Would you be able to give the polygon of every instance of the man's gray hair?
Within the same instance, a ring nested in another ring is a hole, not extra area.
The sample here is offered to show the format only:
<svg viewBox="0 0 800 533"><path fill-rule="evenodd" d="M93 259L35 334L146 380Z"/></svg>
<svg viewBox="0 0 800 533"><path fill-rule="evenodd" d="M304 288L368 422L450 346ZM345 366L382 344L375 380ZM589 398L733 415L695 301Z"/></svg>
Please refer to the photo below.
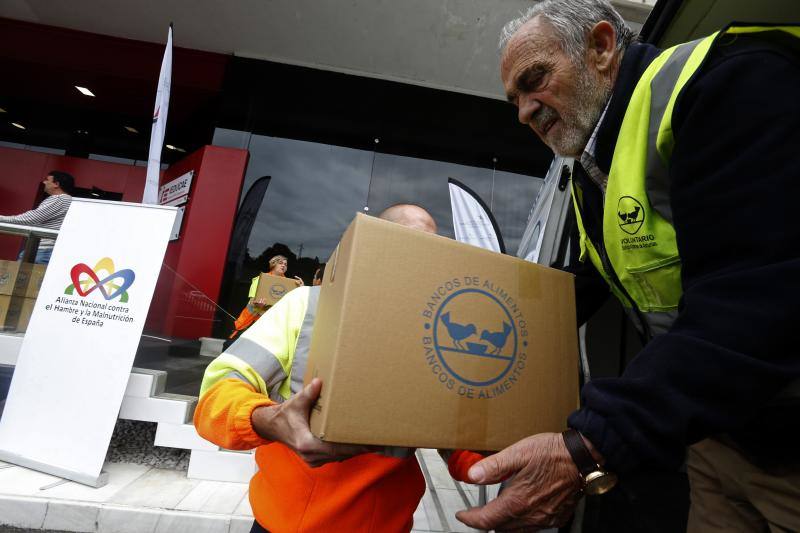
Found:
<svg viewBox="0 0 800 533"><path fill-rule="evenodd" d="M538 16L546 20L554 30L559 39L559 44L564 52L577 64L582 64L586 50L588 34L593 26L600 21L608 21L616 30L617 50L623 52L636 36L621 16L607 0L541 0L526 11L518 18L507 23L501 31L500 50L504 49L512 37L525 23Z"/></svg>

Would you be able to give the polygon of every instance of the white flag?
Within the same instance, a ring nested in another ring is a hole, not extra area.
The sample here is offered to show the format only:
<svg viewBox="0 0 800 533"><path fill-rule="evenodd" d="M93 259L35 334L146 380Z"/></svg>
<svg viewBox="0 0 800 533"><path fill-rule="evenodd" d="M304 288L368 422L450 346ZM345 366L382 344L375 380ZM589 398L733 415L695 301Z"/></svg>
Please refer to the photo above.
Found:
<svg viewBox="0 0 800 533"><path fill-rule="evenodd" d="M505 253L505 246L498 226L490 210L479 196L467 186L455 179L448 178L455 237L457 241L462 242L497 252Z"/></svg>
<svg viewBox="0 0 800 533"><path fill-rule="evenodd" d="M160 73L154 110L151 134L147 173L142 204L158 204L158 196L160 169L160 161L164 140L169 103L172 66L172 24L170 24L167 42Z"/></svg>

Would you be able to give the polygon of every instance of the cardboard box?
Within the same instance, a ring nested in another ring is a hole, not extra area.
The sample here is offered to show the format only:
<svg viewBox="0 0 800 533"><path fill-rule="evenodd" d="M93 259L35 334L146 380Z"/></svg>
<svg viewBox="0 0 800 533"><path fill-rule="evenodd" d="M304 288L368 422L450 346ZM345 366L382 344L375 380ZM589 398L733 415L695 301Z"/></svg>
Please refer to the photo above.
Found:
<svg viewBox="0 0 800 533"><path fill-rule="evenodd" d="M320 377L324 384L310 421L312 432L326 441L428 448L499 450L533 433L565 430L567 416L577 407L579 370L573 275L558 271L360 214L348 228L326 268L313 333L305 381Z"/></svg>
<svg viewBox="0 0 800 533"><path fill-rule="evenodd" d="M26 298L28 297L22 299L18 321L16 327L16 332L26 332L32 313L36 298Z"/></svg>
<svg viewBox="0 0 800 533"><path fill-rule="evenodd" d="M47 266L42 264L23 263L19 261L0 260L0 295L15 295L36 298L38 294Z"/></svg>
<svg viewBox="0 0 800 533"><path fill-rule="evenodd" d="M37 298L45 273L47 265L41 264L22 263L19 268L14 294L25 296L27 298Z"/></svg>
<svg viewBox="0 0 800 533"><path fill-rule="evenodd" d="M24 332L27 328L30 318L35 300L18 296L4 295L0 295L0 329L6 332Z"/></svg>
<svg viewBox="0 0 800 533"><path fill-rule="evenodd" d="M285 294L297 287L297 281L293 278L289 278L270 275L263 272L260 276L255 297L256 300L264 298L266 305L273 305L279 301Z"/></svg>
<svg viewBox="0 0 800 533"><path fill-rule="evenodd" d="M21 262L17 261L0 260L0 295L12 295L17 282L17 278Z"/></svg>
<svg viewBox="0 0 800 533"><path fill-rule="evenodd" d="M6 319L8 318L11 305L12 301L12 297L8 295L0 295L0 329L4 330L8 330L10 328L6 324Z"/></svg>

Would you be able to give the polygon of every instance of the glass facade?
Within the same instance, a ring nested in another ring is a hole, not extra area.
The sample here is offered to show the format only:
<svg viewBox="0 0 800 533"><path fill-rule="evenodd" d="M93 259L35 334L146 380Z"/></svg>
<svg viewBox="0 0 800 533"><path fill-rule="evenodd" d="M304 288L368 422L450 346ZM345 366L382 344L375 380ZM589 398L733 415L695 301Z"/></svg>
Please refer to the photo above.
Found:
<svg viewBox="0 0 800 533"><path fill-rule="evenodd" d="M454 237L447 179L454 178L466 184L481 196L495 215L509 251L516 250L534 200L542 183L541 178L490 169L311 142L251 134L218 128L212 141L216 145L249 149L250 157L242 193L242 199L255 181L264 176L271 178L248 242L248 253L255 257L276 243L286 244L298 257L317 257L324 261L338 242L340 236L355 214L366 207L372 215L396 203L412 203L420 205L430 212L438 224L440 235Z"/></svg>
<svg viewBox="0 0 800 533"><path fill-rule="evenodd" d="M439 234L454 238L448 183L448 178L454 178L468 186L479 195L490 208L496 218L505 242L507 251L513 254L518 245L526 224L527 218L542 182L539 178L491 169L425 159L378 153L373 167L368 204L372 212L377 213L396 203L413 203L421 205L433 215L439 227Z"/></svg>
<svg viewBox="0 0 800 533"><path fill-rule="evenodd" d="M267 260L278 252L289 257L289 276L299 275L309 285L316 268L327 260L356 212L365 212L376 215L389 206L399 203L418 204L430 212L436 221L441 235L454 238L448 183L448 178L455 178L477 192L494 213L509 252L513 254L517 248L542 180L531 176L436 160L382 153L379 138L373 151L217 128L213 141L215 145L248 149L250 157L241 196L242 201L257 180L269 176L269 182L247 240L247 251L241 272L227 272L223 284L231 289L221 295L220 306L234 316L246 302L250 279L267 268Z"/></svg>

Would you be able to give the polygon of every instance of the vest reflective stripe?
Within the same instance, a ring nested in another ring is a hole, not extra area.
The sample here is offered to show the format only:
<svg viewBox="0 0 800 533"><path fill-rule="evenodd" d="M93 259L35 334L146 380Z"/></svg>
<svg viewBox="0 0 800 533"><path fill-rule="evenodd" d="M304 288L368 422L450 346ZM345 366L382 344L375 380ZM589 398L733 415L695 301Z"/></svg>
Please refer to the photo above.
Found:
<svg viewBox="0 0 800 533"><path fill-rule="evenodd" d="M238 359L239 368L252 369L264 383L248 381L258 390L267 391L272 390L287 378L287 374L277 357L270 351L249 338L241 337L232 344L226 351L222 360L229 364L233 363L230 358L234 357ZM241 364L248 365L242 368Z"/></svg>
<svg viewBox="0 0 800 533"><path fill-rule="evenodd" d="M320 286L309 288L308 301L306 311L300 331L294 353L293 363L289 372L289 379L284 382L279 390L279 394L284 398L288 398L302 389L305 372L307 366L308 356L313 328L320 292Z"/></svg>
<svg viewBox="0 0 800 533"><path fill-rule="evenodd" d="M672 210L669 198L669 177L666 163L657 150L658 142L658 136L664 116L671 99L680 74L683 70L690 56L701 40L696 40L677 47L669 57L663 66L652 79L650 86L651 98L648 131L646 185L650 202L653 208L667 221L672 225Z"/></svg>
<svg viewBox="0 0 800 533"><path fill-rule="evenodd" d="M671 310L673 311L661 312L650 312L645 315L650 329L650 334L653 336L662 334L667 332L679 314L677 310Z"/></svg>
<svg viewBox="0 0 800 533"><path fill-rule="evenodd" d="M265 379L259 371L247 362L234 355L226 351L213 360L206 369L203 378L200 391L201 398L206 391L218 382L224 379L231 377L241 376L241 379L249 383L258 391L265 393L269 390ZM281 371L280 365L276 365L273 370ZM266 367L261 371L268 371Z"/></svg>
<svg viewBox="0 0 800 533"><path fill-rule="evenodd" d="M290 292L275 305L223 353L211 362L204 373L200 396L222 379L233 378L248 382L259 392L266 394L274 401L282 402L302 389L314 320L320 291L319 287L301 287Z"/></svg>
<svg viewBox="0 0 800 533"><path fill-rule="evenodd" d="M690 79L700 68L709 52L722 35L751 33L779 30L800 38L800 27L792 26L757 27L734 26L705 38L676 46L662 52L647 68L634 89L617 138L603 208L603 249L612 272L607 272L597 248L585 231L581 214L581 191L573 184L572 192L580 238L581 260L589 259L609 284L614 294L630 312L633 303L653 335L667 331L677 316L677 307L682 295L680 275L681 261L675 238L669 192L669 162L674 144L671 120L675 102Z"/></svg>

